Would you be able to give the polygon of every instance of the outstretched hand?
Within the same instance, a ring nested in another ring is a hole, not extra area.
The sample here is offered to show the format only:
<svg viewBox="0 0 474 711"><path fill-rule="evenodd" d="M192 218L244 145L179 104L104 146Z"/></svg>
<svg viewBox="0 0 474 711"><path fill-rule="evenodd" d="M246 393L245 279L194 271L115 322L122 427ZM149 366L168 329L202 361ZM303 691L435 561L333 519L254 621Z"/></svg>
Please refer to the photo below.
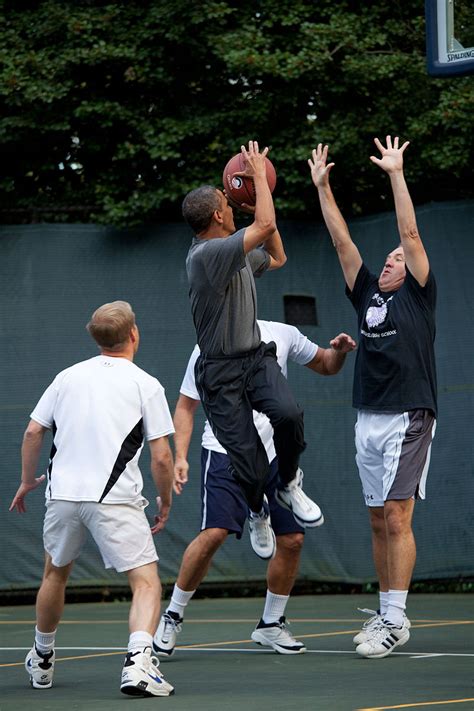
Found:
<svg viewBox="0 0 474 711"><path fill-rule="evenodd" d="M352 337L345 333L341 333L329 342L332 349L338 352L343 353L347 353L356 349L357 345Z"/></svg>
<svg viewBox="0 0 474 711"><path fill-rule="evenodd" d="M370 156L370 160L388 173L392 173L403 170L403 153L410 143L407 140L399 149L399 137L394 137L393 148L392 145L392 140L389 134L386 138L386 146L385 148L378 138L374 138L374 142L380 152L382 157L378 158L374 156Z"/></svg>
<svg viewBox="0 0 474 711"><path fill-rule="evenodd" d="M313 149L312 154L312 160L308 158L308 164L310 168L313 182L316 187L321 187L329 183L329 174L332 168L336 164L332 163L327 164L328 145L323 146L319 142L317 149Z"/></svg>
<svg viewBox="0 0 474 711"><path fill-rule="evenodd" d="M265 147L260 153L258 142L250 140L248 144L248 149L243 145L241 146L241 150L245 165L245 170L233 174L239 176L254 177L258 175L262 175L266 177L266 171L265 158L269 151L269 147Z"/></svg>
<svg viewBox="0 0 474 711"><path fill-rule="evenodd" d="M42 484L45 479L45 475L35 478L34 483L30 484L22 482L15 495L10 505L9 510L10 512L16 508L18 513L25 513L27 509L25 505L25 498L27 494L35 489Z"/></svg>

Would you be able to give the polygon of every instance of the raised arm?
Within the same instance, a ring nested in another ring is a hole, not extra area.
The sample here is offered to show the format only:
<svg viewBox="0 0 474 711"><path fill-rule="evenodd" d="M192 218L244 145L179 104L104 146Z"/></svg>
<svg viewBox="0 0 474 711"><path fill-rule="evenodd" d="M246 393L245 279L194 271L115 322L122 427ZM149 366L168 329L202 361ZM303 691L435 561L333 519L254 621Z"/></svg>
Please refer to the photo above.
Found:
<svg viewBox="0 0 474 711"><path fill-rule="evenodd" d="M321 375L335 375L340 371L345 361L347 353L356 349L356 343L349 334L341 333L330 341L330 348L323 348L319 347L315 357L305 366Z"/></svg>
<svg viewBox="0 0 474 711"><path fill-rule="evenodd" d="M168 436L165 436L149 441L150 452L151 456L151 471L154 482L159 494L157 498L158 510L158 514L155 518L155 524L151 529L154 534L159 532L165 525L169 515L172 501L173 471L173 458L169 442Z"/></svg>
<svg viewBox="0 0 474 711"><path fill-rule="evenodd" d="M399 149L399 137L394 137L393 146L391 136L386 136L386 148L376 137L374 141L381 154L381 159L371 155L370 160L384 170L389 176L393 193L399 233L402 246L404 250L406 265L411 273L422 287L426 284L429 272L429 262L418 230L414 208L405 179L403 169L403 154L409 144L407 140Z"/></svg>
<svg viewBox="0 0 474 711"><path fill-rule="evenodd" d="M189 463L187 459L193 428L195 413L199 405L199 401L191 398L181 393L178 400L173 418L175 430L174 438L175 448L174 490L177 495L181 494L184 486L188 480Z"/></svg>
<svg viewBox="0 0 474 711"><path fill-rule="evenodd" d="M21 483L10 505L9 510L17 509L18 513L25 513L26 511L24 500L27 494L38 487L45 480L45 475L35 478L43 440L47 429L34 420L30 420L29 424L24 434L23 439L21 452L22 464Z"/></svg>
<svg viewBox="0 0 474 711"><path fill-rule="evenodd" d="M266 174L265 157L269 151L267 147L260 153L257 141L249 141L248 151L243 145L241 149L245 162L245 171L238 174L253 178L256 194L256 201L254 217L254 222L245 230L244 239L244 251L247 253L261 244L270 241L270 246L276 247L279 237L277 232L275 214L272 195L268 184ZM269 250L272 257L275 255Z"/></svg>
<svg viewBox="0 0 474 711"><path fill-rule="evenodd" d="M312 150L312 159L308 160L313 182L317 189L323 216L334 246L337 252L346 283L352 292L356 278L362 264L362 260L359 251L352 240L346 223L338 207L332 192L329 181L329 174L335 163L327 163L328 145L318 144L317 149Z"/></svg>

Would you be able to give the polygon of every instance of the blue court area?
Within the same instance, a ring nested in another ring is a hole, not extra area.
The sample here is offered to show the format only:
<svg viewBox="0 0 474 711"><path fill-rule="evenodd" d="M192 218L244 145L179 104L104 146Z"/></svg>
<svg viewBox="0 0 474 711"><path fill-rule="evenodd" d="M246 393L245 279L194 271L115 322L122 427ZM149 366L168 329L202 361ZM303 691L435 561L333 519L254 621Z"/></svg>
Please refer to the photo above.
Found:
<svg viewBox="0 0 474 711"><path fill-rule="evenodd" d="M262 598L196 600L190 603L174 657L161 661L161 671L176 690L173 697L140 699L125 697L118 690L125 643L128 638L127 619L129 603L90 603L68 605L57 636L57 660L53 689L35 690L29 687L23 661L32 641L35 608L28 606L0 608L0 711L15 711L22 708L58 711L73 709L93 711L132 707L134 711L162 707L175 711L265 711L315 709L322 711L379 711L391 709L474 709L474 595L411 595L409 602L409 615L412 622L411 639L390 656L379 660L362 659L355 654L352 640L365 618L356 608L373 606L375 597L366 595L297 596L290 600L288 612L293 634L305 642L307 653L284 657L251 642L250 635L262 611Z"/></svg>

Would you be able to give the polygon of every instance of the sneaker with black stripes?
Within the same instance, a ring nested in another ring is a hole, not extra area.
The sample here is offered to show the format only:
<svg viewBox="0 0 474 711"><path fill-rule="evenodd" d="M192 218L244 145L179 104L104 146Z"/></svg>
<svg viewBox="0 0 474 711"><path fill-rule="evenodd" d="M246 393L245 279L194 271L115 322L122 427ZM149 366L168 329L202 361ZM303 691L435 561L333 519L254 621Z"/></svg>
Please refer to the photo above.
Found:
<svg viewBox="0 0 474 711"><path fill-rule="evenodd" d="M51 688L53 681L55 658L55 650L45 653L38 651L35 645L28 653L25 660L25 668L29 676L31 687L38 689L44 689Z"/></svg>
<svg viewBox="0 0 474 711"><path fill-rule="evenodd" d="M382 620L380 624L376 627L367 639L356 647L356 652L361 656L367 658L382 658L389 655L399 646L406 644L410 637L409 628L407 624L407 618L405 618L403 625L399 628L386 620Z"/></svg>
<svg viewBox="0 0 474 711"><path fill-rule="evenodd" d="M367 641L375 628L382 622L382 617L379 610L376 611L368 608L356 608L361 612L372 616L365 621L360 631L353 638L354 644L358 645L366 641ZM404 623L410 630L411 624L409 619L404 614Z"/></svg>
<svg viewBox="0 0 474 711"><path fill-rule="evenodd" d="M303 643L295 639L289 631L286 619L283 615L278 622L266 623L261 619L251 636L252 640L263 646L268 646L274 649L278 653L287 655L300 654L307 650Z"/></svg>

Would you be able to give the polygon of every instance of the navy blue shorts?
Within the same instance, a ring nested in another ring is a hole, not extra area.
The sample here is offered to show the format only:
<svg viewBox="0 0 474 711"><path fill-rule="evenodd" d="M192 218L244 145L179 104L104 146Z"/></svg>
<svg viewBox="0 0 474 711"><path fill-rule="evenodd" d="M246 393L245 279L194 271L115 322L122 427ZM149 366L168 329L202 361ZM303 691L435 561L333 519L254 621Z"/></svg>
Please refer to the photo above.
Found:
<svg viewBox="0 0 474 711"><path fill-rule="evenodd" d="M212 528L223 528L234 534L240 539L249 510L243 491L229 470L230 460L227 455L202 448L201 455L201 495L202 499L201 514L201 530ZM278 475L277 458L270 464L270 472L265 489L269 504L272 527L276 536L292 533L304 533L305 529L298 524L290 511L280 506L275 499L274 492L278 483Z"/></svg>

